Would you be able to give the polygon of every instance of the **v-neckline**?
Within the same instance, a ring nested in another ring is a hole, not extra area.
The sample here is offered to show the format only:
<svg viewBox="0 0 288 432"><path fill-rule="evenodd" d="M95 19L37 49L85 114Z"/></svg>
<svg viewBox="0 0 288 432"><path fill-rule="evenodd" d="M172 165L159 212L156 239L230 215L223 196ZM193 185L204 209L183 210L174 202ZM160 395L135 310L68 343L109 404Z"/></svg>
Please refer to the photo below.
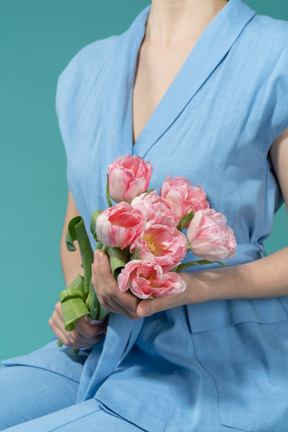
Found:
<svg viewBox="0 0 288 432"><path fill-rule="evenodd" d="M128 153L145 157L176 123L184 110L190 104L209 78L223 61L245 27L256 13L242 0L230 0L227 4L220 10L201 34L187 58L146 123L135 143L133 145L133 93L137 62L140 48L145 35L146 25L151 6L147 6L136 18L128 29L119 37L111 39L111 44L116 40L108 65L106 77L109 83L102 108L108 125L113 124L113 128L102 128L103 138L107 143L111 143L111 161L115 159L116 155Z"/></svg>
<svg viewBox="0 0 288 432"><path fill-rule="evenodd" d="M133 130L134 132L133 105L134 87L135 85L137 68L138 64L138 59L143 41L145 37L146 31L146 26L151 9L151 5L147 7L144 11L148 12L144 15L144 19L142 23L142 28L141 37L139 38L140 42L137 43L136 48L136 54L134 54L134 59L132 72L131 87L129 99L131 126L132 148L134 149L135 147L141 139L146 130L148 125L151 123L151 119L155 116L155 112L159 111L159 107L163 104L163 100L167 98L167 94L172 90L170 89L174 86L174 82L179 80L179 77L186 64L187 64L197 44L203 33L210 27L212 23L227 6L230 3L234 0L227 0L227 3L214 17L201 33L189 53L176 75L168 87L158 103L152 112L144 126L135 142L134 141Z"/></svg>

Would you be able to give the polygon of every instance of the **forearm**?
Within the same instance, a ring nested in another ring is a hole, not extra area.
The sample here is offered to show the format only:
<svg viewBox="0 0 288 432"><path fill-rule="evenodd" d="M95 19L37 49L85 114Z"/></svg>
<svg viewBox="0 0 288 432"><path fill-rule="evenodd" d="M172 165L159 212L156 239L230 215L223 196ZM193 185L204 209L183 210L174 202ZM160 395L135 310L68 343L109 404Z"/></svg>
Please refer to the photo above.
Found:
<svg viewBox="0 0 288 432"><path fill-rule="evenodd" d="M194 273L187 273L182 275L187 284L188 298L187 304L212 300L230 299L253 298L263 298L288 296L288 247L275 252L271 255L250 263L228 267L223 267L212 270L206 270Z"/></svg>

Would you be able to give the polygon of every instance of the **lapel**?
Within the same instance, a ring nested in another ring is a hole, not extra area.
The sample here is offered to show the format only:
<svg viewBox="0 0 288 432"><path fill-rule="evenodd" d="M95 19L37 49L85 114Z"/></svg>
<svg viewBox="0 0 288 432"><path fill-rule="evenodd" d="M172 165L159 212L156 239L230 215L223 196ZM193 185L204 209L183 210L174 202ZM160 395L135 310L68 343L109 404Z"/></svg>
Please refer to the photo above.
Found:
<svg viewBox="0 0 288 432"><path fill-rule="evenodd" d="M129 154L133 154L132 120L131 116L132 112L132 91L134 83L134 77L136 69L138 52L145 33L145 27L151 6L149 5L139 14L128 29L122 34L116 37L114 47L111 53L109 62L105 70L105 74L102 85L105 85L105 97L102 103L102 121L101 142L105 144L104 152L107 164L103 169L103 178L106 178L108 164L121 155Z"/></svg>
<svg viewBox="0 0 288 432"><path fill-rule="evenodd" d="M117 72L117 82L113 82L117 89L110 100L110 108L114 103L114 113L118 114L113 118L114 126L119 125L117 132L121 143L118 154L133 153L145 157L150 148L155 145L160 138L171 126L187 105L224 58L246 25L254 16L256 12L249 8L243 0L230 0L203 32L180 70L149 119L134 146L132 132L132 95L137 62L137 58L140 46L145 34L145 26L150 10L150 5L141 12L131 26L119 39L115 52L115 62L114 67Z"/></svg>
<svg viewBox="0 0 288 432"><path fill-rule="evenodd" d="M143 325L143 319L133 321L123 316L115 314L110 314L109 319L109 324L107 328L107 333L104 339L103 348L101 343L95 345L86 361L79 386L77 397L77 403L92 398L105 380L114 372L118 365L130 351Z"/></svg>

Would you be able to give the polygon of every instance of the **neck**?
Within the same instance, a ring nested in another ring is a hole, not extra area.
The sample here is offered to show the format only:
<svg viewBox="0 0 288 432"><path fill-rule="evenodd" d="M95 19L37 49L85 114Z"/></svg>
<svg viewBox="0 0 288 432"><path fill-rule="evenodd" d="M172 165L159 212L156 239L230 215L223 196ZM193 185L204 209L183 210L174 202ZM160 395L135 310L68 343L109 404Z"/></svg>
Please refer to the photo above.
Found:
<svg viewBox="0 0 288 432"><path fill-rule="evenodd" d="M176 44L185 39L199 36L202 32L209 24L221 9L227 4L227 0L152 0L151 8L147 22L146 29L146 35L147 41L160 43L168 47Z"/></svg>

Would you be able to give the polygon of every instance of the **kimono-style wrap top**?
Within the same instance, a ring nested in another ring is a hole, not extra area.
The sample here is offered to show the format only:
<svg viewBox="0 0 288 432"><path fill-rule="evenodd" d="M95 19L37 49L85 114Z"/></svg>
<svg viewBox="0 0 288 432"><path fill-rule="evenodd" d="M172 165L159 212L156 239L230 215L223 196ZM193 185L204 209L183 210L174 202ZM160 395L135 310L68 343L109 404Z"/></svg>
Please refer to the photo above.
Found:
<svg viewBox="0 0 288 432"><path fill-rule="evenodd" d="M268 153L272 143L288 125L288 23L257 14L241 0L230 0L203 32L181 69L151 116L134 146L132 135L132 93L139 48L143 39L150 6L146 7L123 34L96 41L82 49L71 61L59 78L57 93L57 111L68 162L68 185L88 229L92 211L107 208L105 193L107 167L117 157L128 153L141 156L152 162L154 171L149 187L159 190L167 175L184 176L194 185L201 185L205 190L211 207L227 216L228 224L233 228L238 244L235 258L227 261L227 265L237 265L259 259L264 252L263 242L271 232L274 214L283 201ZM66 346L60 350L52 343L30 355L10 360L4 364L27 364L46 368L80 381L78 402L94 397L107 409L150 432L210 432L218 430L215 424L247 431L288 431L288 298L213 301L174 308L137 321L132 321L120 315L110 314L108 332L100 343L76 356ZM193 272L201 269L192 267Z"/></svg>

